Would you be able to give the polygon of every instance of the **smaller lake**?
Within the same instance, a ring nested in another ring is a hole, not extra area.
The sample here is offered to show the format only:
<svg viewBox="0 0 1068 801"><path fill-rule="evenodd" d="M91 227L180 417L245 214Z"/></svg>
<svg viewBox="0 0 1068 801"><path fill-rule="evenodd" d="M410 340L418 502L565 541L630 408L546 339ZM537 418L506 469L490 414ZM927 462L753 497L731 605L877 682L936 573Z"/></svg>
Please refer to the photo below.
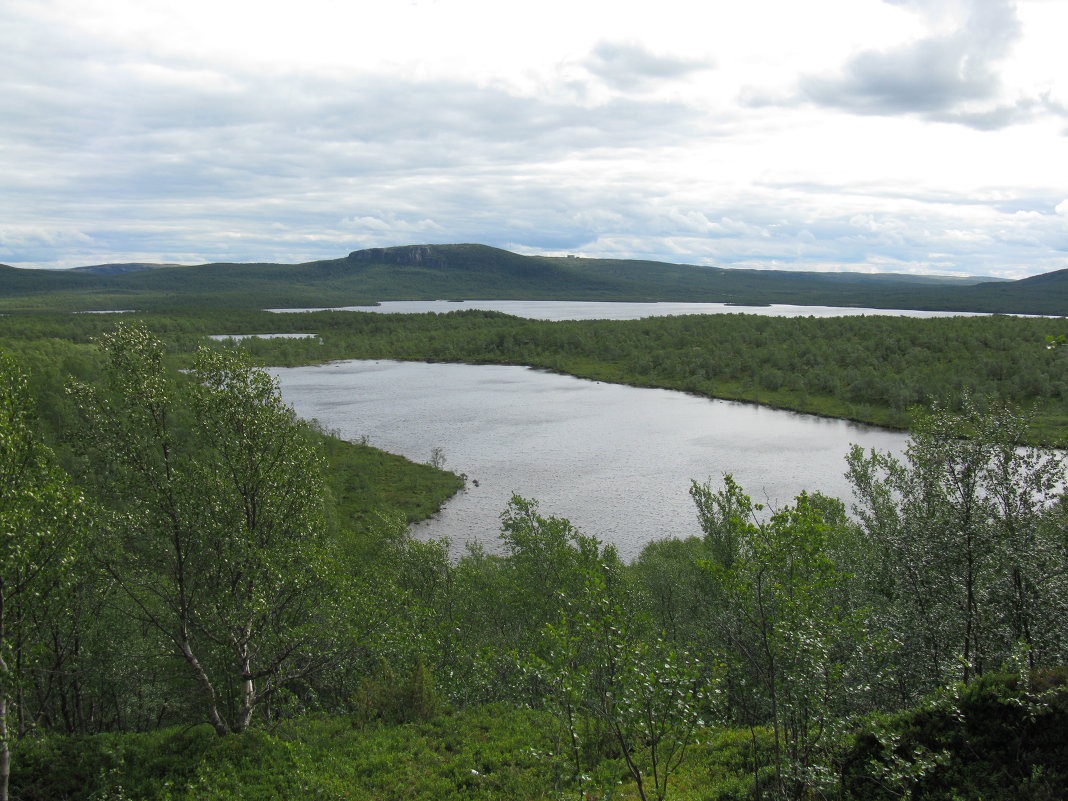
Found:
<svg viewBox="0 0 1068 801"><path fill-rule="evenodd" d="M382 313L442 313L468 309L500 312L524 318L554 321L596 319L629 320L655 316L740 313L790 317L803 316L831 317L860 315L905 316L921 318L976 315L968 312L919 311L777 304L768 306L742 306L720 303L659 302L655 303L624 302L517 300L472 300L456 301L437 300L433 301L385 301L376 306L361 306L325 308L268 309L273 312L299 312L331 310Z"/></svg>
<svg viewBox="0 0 1068 801"><path fill-rule="evenodd" d="M304 339L317 338L319 334L311 333L261 333L259 334L226 334L208 335L208 338L217 341L224 341L231 340L238 342L247 339Z"/></svg>
<svg viewBox="0 0 1068 801"><path fill-rule="evenodd" d="M446 469L469 476L468 488L451 500L437 517L416 527L418 537L447 537L456 545L475 540L491 551L498 550L499 517L513 493L539 500L542 514L569 518L581 531L616 545L624 559L633 559L649 540L700 534L695 511L688 492L691 480L719 479L729 471L755 501L783 507L803 490L818 491L850 501L844 458L851 443L901 453L907 440L904 434L846 422L728 401L711 400L669 390L638 388L587 380L520 367L365 360L269 370L278 378L283 396L300 417L316 419L349 441L366 437L372 445L419 462L429 462L434 448L443 449Z"/></svg>

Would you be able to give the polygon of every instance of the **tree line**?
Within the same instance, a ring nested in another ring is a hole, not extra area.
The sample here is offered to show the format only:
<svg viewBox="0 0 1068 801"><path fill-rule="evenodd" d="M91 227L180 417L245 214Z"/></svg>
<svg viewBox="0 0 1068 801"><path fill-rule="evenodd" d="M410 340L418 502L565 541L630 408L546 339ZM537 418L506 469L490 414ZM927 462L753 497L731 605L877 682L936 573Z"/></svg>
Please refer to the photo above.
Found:
<svg viewBox="0 0 1068 801"><path fill-rule="evenodd" d="M986 316L919 319L889 316L805 317L786 318L744 314L695 315L634 320L536 321L491 312L465 311L442 314L390 314L347 312L280 314L253 311L228 313L176 311L170 314L133 315L164 337L172 349L192 352L205 334L288 332L315 333L312 339L243 341L258 364L295 365L347 358L371 358L523 364L599 380L675 389L711 397L757 402L787 409L906 429L916 407L929 408L933 402L959 407L965 391L975 399L996 398L1035 411L1028 437L1051 445L1068 439L1068 357L1065 350L1045 348L1048 337L1063 334L1063 321L1041 318ZM46 336L84 343L113 326L116 315L21 315L5 320L5 336L11 347Z"/></svg>

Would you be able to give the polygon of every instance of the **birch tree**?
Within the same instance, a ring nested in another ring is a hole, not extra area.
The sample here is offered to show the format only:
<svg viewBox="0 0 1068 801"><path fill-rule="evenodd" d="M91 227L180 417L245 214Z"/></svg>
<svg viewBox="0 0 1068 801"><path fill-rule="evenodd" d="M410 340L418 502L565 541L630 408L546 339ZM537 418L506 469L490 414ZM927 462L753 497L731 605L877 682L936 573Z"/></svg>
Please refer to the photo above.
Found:
<svg viewBox="0 0 1068 801"><path fill-rule="evenodd" d="M663 637L642 632L599 574L589 571L582 591L570 600L557 623L544 625L530 671L543 691L546 703L559 720L564 738L563 749L571 766L571 782L580 798L588 798L592 760L582 739L590 724L606 733L625 763L642 801L663 801L668 797L669 783L705 723L702 717L719 713L719 663L702 664L681 647L667 642Z"/></svg>
<svg viewBox="0 0 1068 801"><path fill-rule="evenodd" d="M847 461L857 502L855 508L869 540L879 549L879 562L870 584L883 601L883 622L897 639L902 705L950 681L966 680L998 666L1020 647L1031 660L1059 663L1065 656L1066 633L1062 609L1066 572L1063 528L1052 519L1063 506L1063 461L1055 451L1017 446L1027 435L1028 418L1004 406L985 411L967 397L960 412L938 408L920 420L913 431L903 461L884 453L867 453L855 446Z"/></svg>
<svg viewBox="0 0 1068 801"><path fill-rule="evenodd" d="M51 463L51 454L37 437L33 424L33 410L29 398L26 377L5 354L0 354L0 801L7 801L10 769L11 710L19 677L17 669L20 657L13 645L23 640L25 632L21 630L27 619L25 607L55 584L80 520L81 500L62 474Z"/></svg>
<svg viewBox="0 0 1068 801"><path fill-rule="evenodd" d="M79 439L93 477L112 511L110 546L102 551L104 565L143 621L164 636L199 688L200 706L219 735L248 728L256 708L288 684L305 678L329 660L339 635L333 547L323 515L324 494L318 454L283 402L272 379L234 353L201 351L187 381L164 368L164 346L143 328L123 326L100 340L109 362L106 388L73 387L85 422Z"/></svg>
<svg viewBox="0 0 1068 801"><path fill-rule="evenodd" d="M729 475L722 490L716 492L709 483L691 489L714 556L703 563L715 586L717 612L711 622L726 654L733 697L750 726L767 724L772 730L774 761L773 797L784 799L800 798L808 791L831 786L830 756L836 741L862 706L863 684L857 678L870 637L866 611L851 604L853 578L837 557L849 526L840 503L824 496L801 494L794 504L765 518Z"/></svg>

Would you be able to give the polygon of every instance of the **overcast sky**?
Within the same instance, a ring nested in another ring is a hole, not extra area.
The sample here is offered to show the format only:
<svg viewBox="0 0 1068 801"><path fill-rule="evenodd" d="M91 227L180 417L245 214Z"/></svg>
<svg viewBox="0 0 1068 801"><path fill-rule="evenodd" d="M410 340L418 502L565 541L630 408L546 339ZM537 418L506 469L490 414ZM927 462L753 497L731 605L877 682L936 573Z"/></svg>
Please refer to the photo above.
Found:
<svg viewBox="0 0 1068 801"><path fill-rule="evenodd" d="M0 5L0 263L47 268L109 262L301 261L337 257L359 248L421 243L479 242L520 252L648 259L723 266L1024 276L1068 267L1068 5L1065 0L511 0L4 0Z"/></svg>

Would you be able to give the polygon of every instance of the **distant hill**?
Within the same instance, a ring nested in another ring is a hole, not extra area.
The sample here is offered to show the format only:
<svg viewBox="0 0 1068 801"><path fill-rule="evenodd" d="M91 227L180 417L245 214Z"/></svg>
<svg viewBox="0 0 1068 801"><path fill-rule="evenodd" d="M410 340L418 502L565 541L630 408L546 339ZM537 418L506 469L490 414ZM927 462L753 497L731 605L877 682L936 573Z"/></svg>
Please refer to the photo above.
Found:
<svg viewBox="0 0 1068 801"><path fill-rule="evenodd" d="M144 270L165 268L168 267L177 267L182 265L171 263L154 263L134 262L132 263L116 263L86 266L70 268L71 272L82 272L103 275L109 275Z"/></svg>
<svg viewBox="0 0 1068 801"><path fill-rule="evenodd" d="M1017 281L894 274L804 272L726 268L634 260L528 256L477 244L417 245L359 250L341 258L288 265L268 263L219 263L187 266L128 263L61 270L26 270L0 266L0 310L154 309L192 305L243 308L359 305L385 300L420 299L544 299L643 301L701 301L760 305L769 303L1065 315L1068 311L1068 269Z"/></svg>
<svg viewBox="0 0 1068 801"><path fill-rule="evenodd" d="M1052 289L1068 287L1068 269L1059 270L1022 279L1015 283L1021 286L1030 287L1041 287L1045 289L1054 288Z"/></svg>

